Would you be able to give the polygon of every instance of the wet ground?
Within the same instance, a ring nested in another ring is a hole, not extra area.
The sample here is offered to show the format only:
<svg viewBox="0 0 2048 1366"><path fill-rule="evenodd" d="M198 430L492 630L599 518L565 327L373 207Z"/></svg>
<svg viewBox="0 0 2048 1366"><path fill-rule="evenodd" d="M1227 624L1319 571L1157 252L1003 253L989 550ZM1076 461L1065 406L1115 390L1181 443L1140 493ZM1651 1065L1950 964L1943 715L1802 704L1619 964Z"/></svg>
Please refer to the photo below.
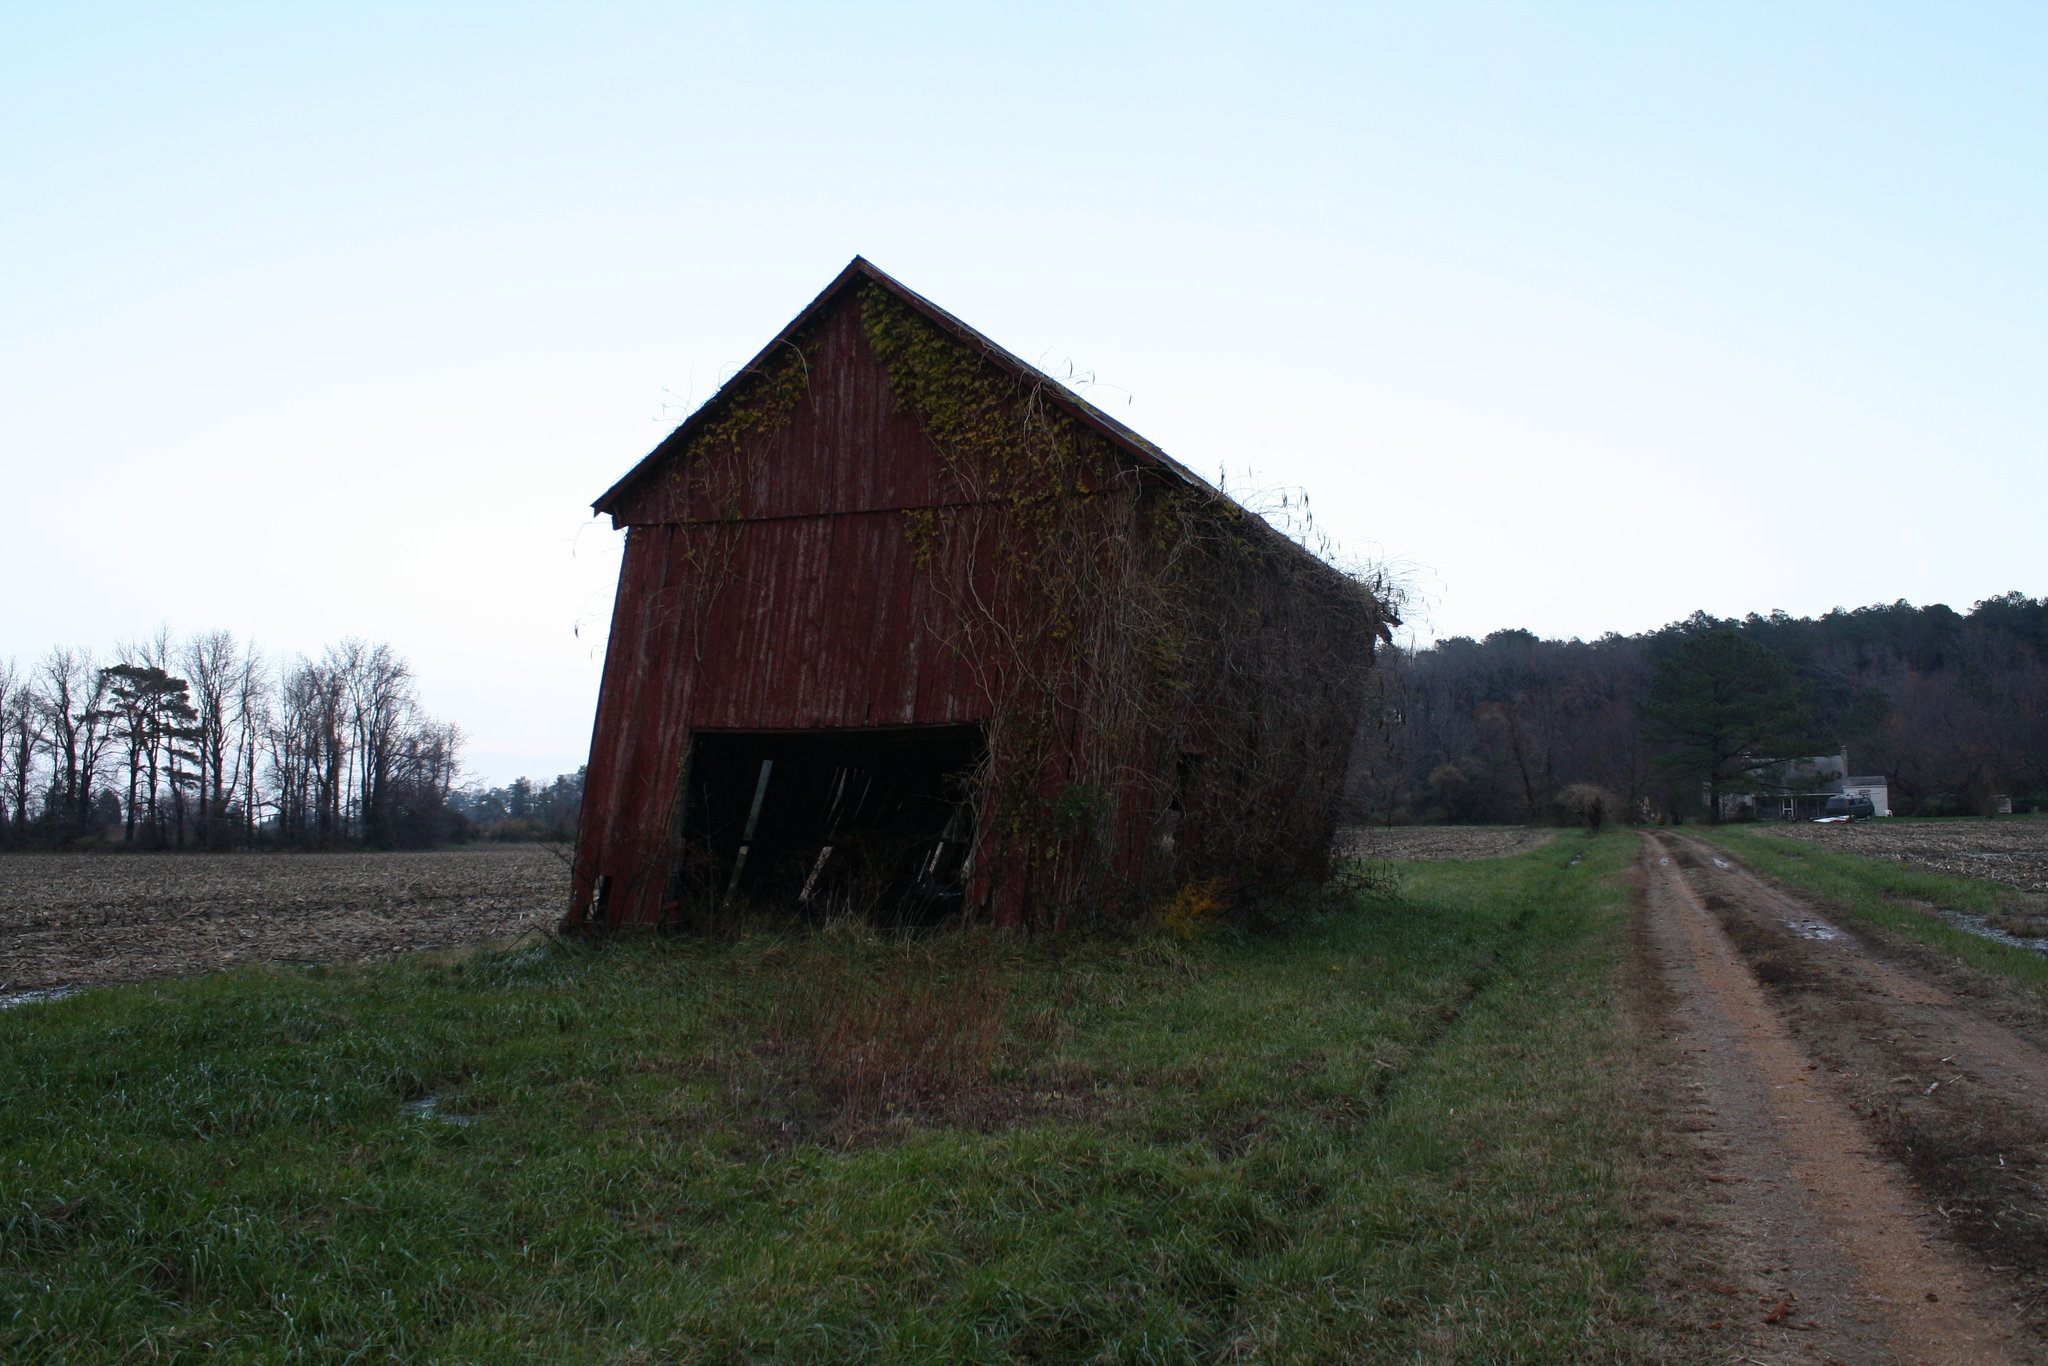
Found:
<svg viewBox="0 0 2048 1366"><path fill-rule="evenodd" d="M2048 1024L2038 1000L1978 976L1916 945L1880 940L1770 887L1715 847L1666 833L1644 838L1645 951L1667 988L1666 1024L1677 1053L1678 1124L1693 1137L1717 1224L1741 1279L1724 1286L1731 1323L1743 1324L1759 1361L2001 1362L2042 1360L2044 1275L2048 1270L2048 1204L2041 1189L2048 1127Z"/></svg>

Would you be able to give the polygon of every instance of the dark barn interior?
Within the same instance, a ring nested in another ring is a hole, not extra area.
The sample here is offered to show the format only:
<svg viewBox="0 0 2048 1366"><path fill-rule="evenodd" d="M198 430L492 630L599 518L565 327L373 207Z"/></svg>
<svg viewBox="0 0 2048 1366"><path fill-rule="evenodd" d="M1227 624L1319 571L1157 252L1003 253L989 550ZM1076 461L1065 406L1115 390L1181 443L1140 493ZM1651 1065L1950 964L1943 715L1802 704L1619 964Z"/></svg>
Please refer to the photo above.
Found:
<svg viewBox="0 0 2048 1366"><path fill-rule="evenodd" d="M813 914L853 914L887 925L923 924L960 908L973 823L971 779L986 744L981 726L961 725L795 733L704 732L692 737L667 914L677 927L709 927L730 903L800 908Z"/></svg>
<svg viewBox="0 0 2048 1366"><path fill-rule="evenodd" d="M742 371L593 505L628 532L591 747L568 924L712 926L759 909L918 924L953 915L1035 927L1145 915L1194 879L1247 899L1322 876L1367 671L1395 616L1377 586L1341 572L1277 532L1138 435L859 258Z"/></svg>

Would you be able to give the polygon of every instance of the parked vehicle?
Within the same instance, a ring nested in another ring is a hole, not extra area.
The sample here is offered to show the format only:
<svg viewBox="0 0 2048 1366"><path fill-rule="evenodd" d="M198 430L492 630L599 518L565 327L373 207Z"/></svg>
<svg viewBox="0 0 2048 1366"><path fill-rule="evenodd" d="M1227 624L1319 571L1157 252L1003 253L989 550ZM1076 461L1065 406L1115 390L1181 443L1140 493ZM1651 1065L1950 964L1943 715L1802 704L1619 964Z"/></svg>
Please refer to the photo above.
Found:
<svg viewBox="0 0 2048 1366"><path fill-rule="evenodd" d="M1816 823L1860 820L1875 818L1875 807L1870 798L1859 794L1837 794L1829 797Z"/></svg>

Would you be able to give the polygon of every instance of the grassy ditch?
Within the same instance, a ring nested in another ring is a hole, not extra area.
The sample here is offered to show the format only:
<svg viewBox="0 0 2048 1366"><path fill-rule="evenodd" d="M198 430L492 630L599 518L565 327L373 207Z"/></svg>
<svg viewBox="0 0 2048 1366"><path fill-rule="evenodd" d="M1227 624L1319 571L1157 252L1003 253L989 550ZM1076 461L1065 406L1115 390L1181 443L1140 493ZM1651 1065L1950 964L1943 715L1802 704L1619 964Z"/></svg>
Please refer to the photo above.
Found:
<svg viewBox="0 0 2048 1366"><path fill-rule="evenodd" d="M1924 908L1932 906L1984 917L1993 923L2025 918L2033 904L2022 893L1993 882L1916 869L1894 862L1823 849L1809 843L1735 827L1700 827L1691 832L1718 844L1742 858L1752 870L1805 893L1855 919L1922 944L1973 968L2021 985L2048 1002L2048 957L1955 928Z"/></svg>
<svg viewBox="0 0 2048 1366"><path fill-rule="evenodd" d="M0 1356L12 1361L1194 1361L1583 1361L1657 1357L1666 1332L1660 1227L1641 1199L1658 1164L1630 1029L1615 995L1633 837L1564 841L1509 860L1402 866L1403 889L1285 938L1051 942L962 933L909 942L848 930L726 944L554 945L503 957L214 978L104 991L0 1014Z"/></svg>

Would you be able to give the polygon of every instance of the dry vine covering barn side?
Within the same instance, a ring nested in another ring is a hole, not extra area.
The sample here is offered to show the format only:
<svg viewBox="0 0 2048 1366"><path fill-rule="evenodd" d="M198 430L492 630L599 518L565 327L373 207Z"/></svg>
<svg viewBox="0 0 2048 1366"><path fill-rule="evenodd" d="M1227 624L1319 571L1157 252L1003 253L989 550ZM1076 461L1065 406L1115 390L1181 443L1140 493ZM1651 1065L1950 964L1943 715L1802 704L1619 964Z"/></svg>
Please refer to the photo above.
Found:
<svg viewBox="0 0 2048 1366"><path fill-rule="evenodd" d="M708 929L749 906L916 922L958 913L1018 926L1144 915L1191 886L1212 899L1241 900L1322 877L1364 680L1395 617L1383 588L1332 567L1049 378L858 258L756 358L593 506L628 531L586 784L569 924L651 923Z"/></svg>

